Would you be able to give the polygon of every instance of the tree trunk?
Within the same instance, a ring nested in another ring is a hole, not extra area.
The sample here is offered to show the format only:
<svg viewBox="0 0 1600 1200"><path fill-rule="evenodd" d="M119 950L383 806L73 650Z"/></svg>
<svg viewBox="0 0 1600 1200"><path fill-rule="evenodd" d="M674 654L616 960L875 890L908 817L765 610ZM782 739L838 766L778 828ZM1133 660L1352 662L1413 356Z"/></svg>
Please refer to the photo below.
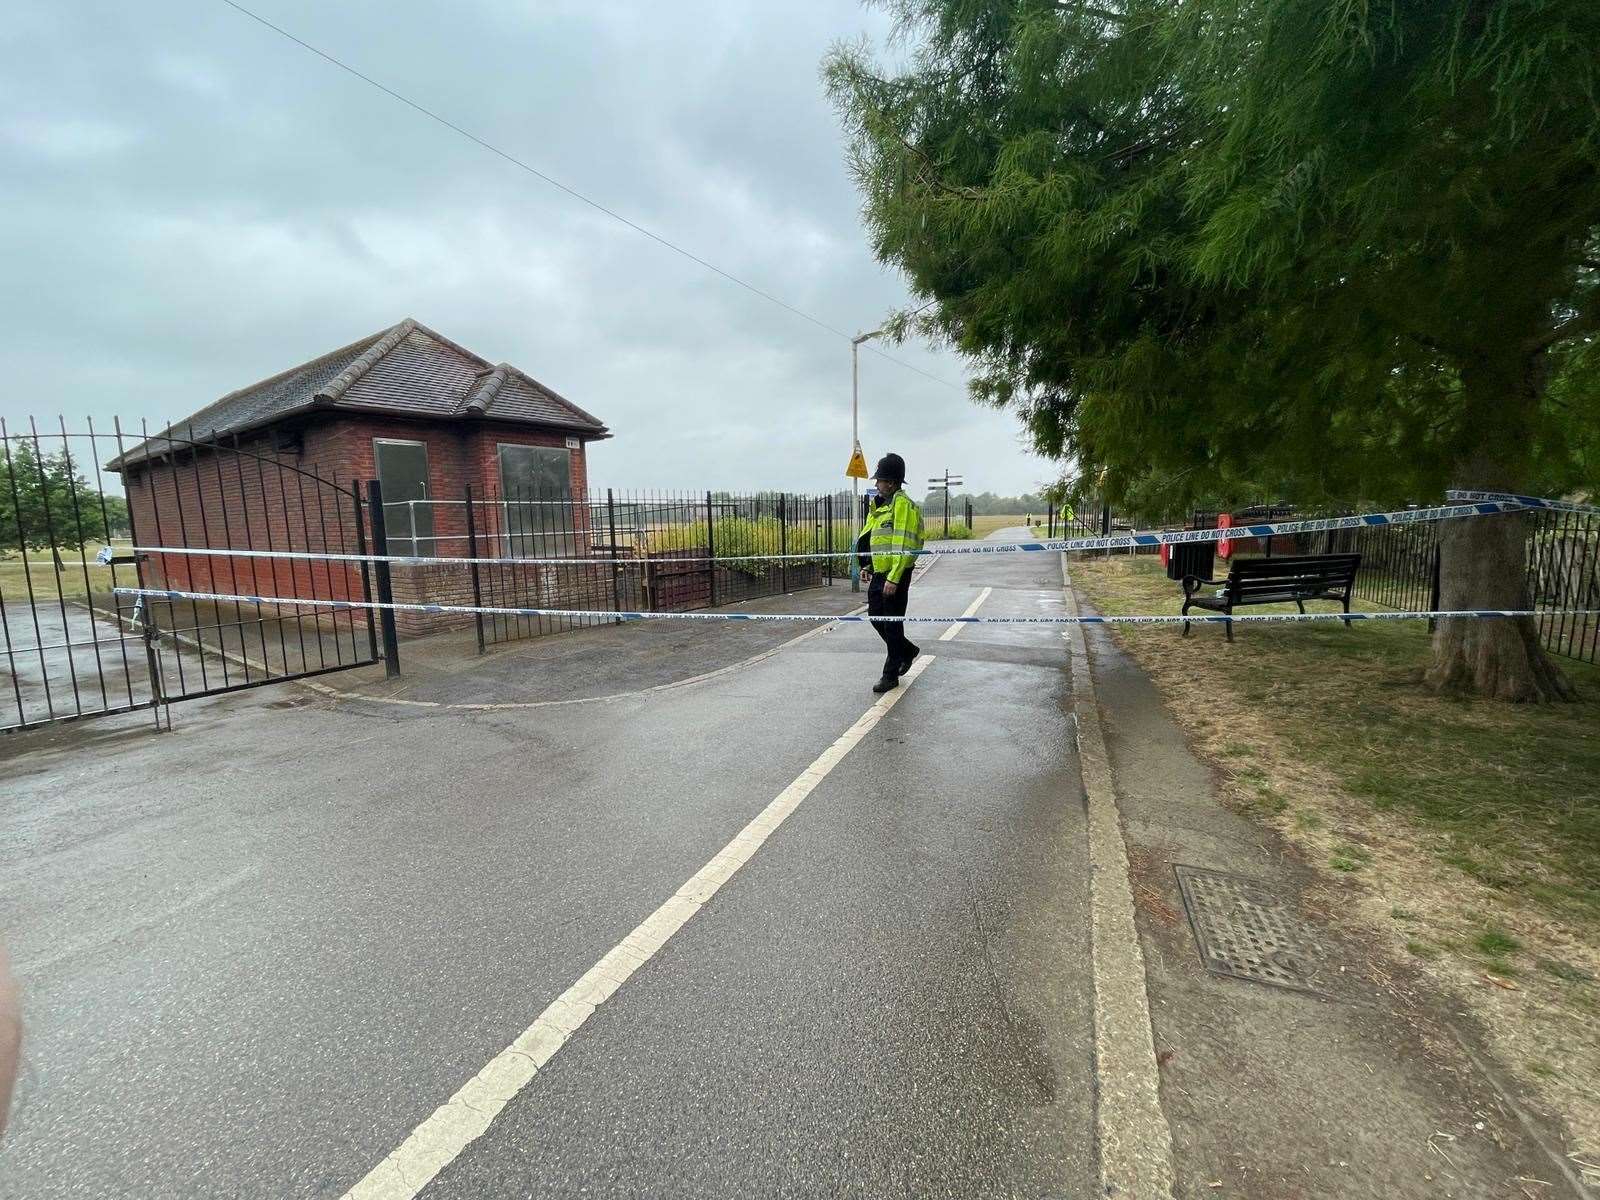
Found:
<svg viewBox="0 0 1600 1200"><path fill-rule="evenodd" d="M1425 676L1428 684L1437 690L1517 702L1565 700L1576 698L1570 683L1542 649L1534 620L1525 617L1508 619L1470 618L1441 620L1433 639L1433 661ZM1504 515L1446 522L1441 529L1441 608L1448 610L1478 608L1515 609L1531 608L1526 581L1526 516Z"/></svg>
<svg viewBox="0 0 1600 1200"><path fill-rule="evenodd" d="M1574 700L1576 691L1543 650L1533 618L1443 618L1434 636L1432 662L1424 678L1434 690L1518 702ZM1519 493L1527 482L1533 420L1543 389L1543 354L1525 355L1508 371L1484 360L1462 368L1462 380L1466 398L1466 431L1471 443L1464 447L1456 487ZM1445 609L1526 609L1532 607L1527 581L1527 515L1510 514L1446 521L1440 527L1440 608Z"/></svg>

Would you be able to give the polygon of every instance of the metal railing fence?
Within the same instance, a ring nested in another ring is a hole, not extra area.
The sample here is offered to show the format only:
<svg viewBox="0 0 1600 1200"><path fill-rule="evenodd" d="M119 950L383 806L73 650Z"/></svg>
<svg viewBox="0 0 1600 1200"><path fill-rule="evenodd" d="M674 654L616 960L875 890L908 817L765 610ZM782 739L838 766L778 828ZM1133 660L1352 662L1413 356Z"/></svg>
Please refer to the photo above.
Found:
<svg viewBox="0 0 1600 1200"><path fill-rule="evenodd" d="M1600 662L1600 618L1572 611L1600 609L1600 514L1541 510L1482 519L1522 521L1525 527L1526 607L1566 613L1539 618L1540 641L1551 653L1589 663ZM1342 530L1270 539L1270 544L1248 536L1234 540L1234 554L1246 556L1277 553L1356 553L1363 556L1354 594L1369 603L1397 610L1439 609L1440 524L1427 523ZM1263 505L1235 514L1235 521L1285 519L1306 515L1287 505ZM1215 528L1217 513L1195 513L1191 528ZM1334 515L1347 515L1360 509L1351 506Z"/></svg>
<svg viewBox="0 0 1600 1200"><path fill-rule="evenodd" d="M396 596L440 603L595 611L594 617L400 615L401 632L416 633L472 625L480 647L613 621L615 611L681 611L717 606L821 586L850 577L849 551L856 529L848 496L609 489L584 496L516 491L508 494L491 487L455 498L386 503L391 550L415 542L417 554L447 558L535 558L567 561L441 564L394 568ZM747 561L749 555L800 555L770 562ZM428 519L416 520L415 512L429 505Z"/></svg>
<svg viewBox="0 0 1600 1200"><path fill-rule="evenodd" d="M118 597L122 587L323 599L371 599L366 566L229 557L206 551L281 550L350 554L366 549L355 491L309 465L291 463L266 439L195 439L176 429L85 429L41 431L31 418L26 433L0 427L0 731L148 708L371 663L378 657L371 618L353 611L321 611L265 602Z"/></svg>

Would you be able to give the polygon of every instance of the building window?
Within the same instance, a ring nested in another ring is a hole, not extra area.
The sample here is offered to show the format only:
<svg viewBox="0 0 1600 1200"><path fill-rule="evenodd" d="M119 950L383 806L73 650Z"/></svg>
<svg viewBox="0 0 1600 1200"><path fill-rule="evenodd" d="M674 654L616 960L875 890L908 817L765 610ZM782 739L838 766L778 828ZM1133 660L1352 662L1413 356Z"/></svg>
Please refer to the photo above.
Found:
<svg viewBox="0 0 1600 1200"><path fill-rule="evenodd" d="M520 557L546 557L578 554L572 508L569 451L559 448L498 443L503 512L508 554Z"/></svg>
<svg viewBox="0 0 1600 1200"><path fill-rule="evenodd" d="M385 522L390 552L407 555L432 555L435 547L433 506L429 483L427 447L423 442L393 439L374 439L375 466L383 497Z"/></svg>

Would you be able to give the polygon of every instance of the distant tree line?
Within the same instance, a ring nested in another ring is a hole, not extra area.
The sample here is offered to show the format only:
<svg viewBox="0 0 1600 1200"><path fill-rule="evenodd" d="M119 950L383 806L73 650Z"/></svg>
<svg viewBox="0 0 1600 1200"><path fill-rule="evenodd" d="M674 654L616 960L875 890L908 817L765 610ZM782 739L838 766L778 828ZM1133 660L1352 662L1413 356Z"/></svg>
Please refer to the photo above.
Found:
<svg viewBox="0 0 1600 1200"><path fill-rule="evenodd" d="M64 451L40 458L30 444L21 440L11 445L9 456L0 454L0 550L47 549L53 544L63 547L125 535L129 527L126 501L120 496L101 493L86 482Z"/></svg>
<svg viewBox="0 0 1600 1200"><path fill-rule="evenodd" d="M1012 515L1046 511L1049 502L1041 494L1026 494L1019 496L1000 496L988 491L980 494L958 493L951 497L951 512L964 512L965 503L971 501L973 515ZM930 490L923 504L925 508L937 507L942 511L944 493Z"/></svg>

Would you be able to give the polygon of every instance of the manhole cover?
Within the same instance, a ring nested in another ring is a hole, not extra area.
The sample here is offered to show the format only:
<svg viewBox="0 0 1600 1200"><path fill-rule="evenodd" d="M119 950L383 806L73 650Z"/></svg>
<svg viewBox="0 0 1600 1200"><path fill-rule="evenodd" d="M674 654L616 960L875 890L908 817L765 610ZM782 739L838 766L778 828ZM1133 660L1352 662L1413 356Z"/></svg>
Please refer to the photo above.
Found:
<svg viewBox="0 0 1600 1200"><path fill-rule="evenodd" d="M1261 882L1236 875L1179 865L1175 869L1190 922L1205 966L1214 973L1307 992L1319 990L1312 983L1321 951L1307 927L1292 913L1284 899Z"/></svg>

